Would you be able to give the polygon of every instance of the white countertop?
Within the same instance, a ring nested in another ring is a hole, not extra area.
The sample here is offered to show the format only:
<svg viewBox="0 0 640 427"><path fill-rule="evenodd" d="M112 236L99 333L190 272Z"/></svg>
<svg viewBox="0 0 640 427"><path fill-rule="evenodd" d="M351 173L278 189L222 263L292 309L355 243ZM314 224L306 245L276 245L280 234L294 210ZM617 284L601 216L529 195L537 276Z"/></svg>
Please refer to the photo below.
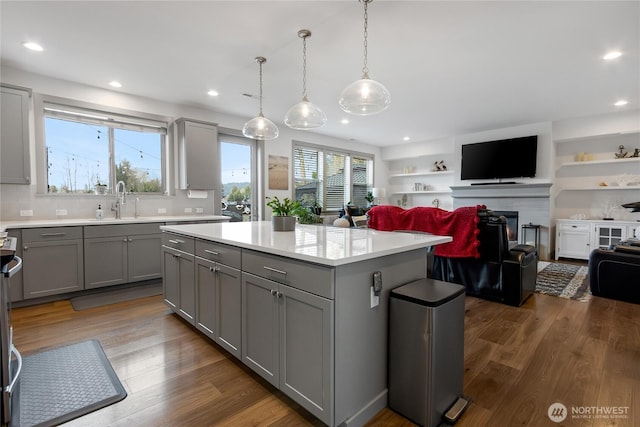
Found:
<svg viewBox="0 0 640 427"><path fill-rule="evenodd" d="M100 220L94 219L83 219L79 218L73 219L42 219L26 220L4 221L0 223L0 232L9 229L47 227L70 226L101 225L140 223L168 222L205 221L229 221L231 217L219 215L184 215L182 216L160 216L116 219L114 218L108 218Z"/></svg>
<svg viewBox="0 0 640 427"><path fill-rule="evenodd" d="M368 229L296 224L296 230L289 232L273 232L270 220L250 222L217 223L182 225L168 225L159 227L163 230L234 246L330 266L337 266L427 247L452 241L451 237L419 233L387 232Z"/></svg>

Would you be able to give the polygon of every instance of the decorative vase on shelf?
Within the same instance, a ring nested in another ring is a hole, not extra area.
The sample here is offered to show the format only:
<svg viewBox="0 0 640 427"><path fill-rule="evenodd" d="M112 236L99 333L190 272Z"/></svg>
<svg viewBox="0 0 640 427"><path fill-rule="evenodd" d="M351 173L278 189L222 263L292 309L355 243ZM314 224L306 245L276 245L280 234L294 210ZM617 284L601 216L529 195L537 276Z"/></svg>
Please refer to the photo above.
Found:
<svg viewBox="0 0 640 427"><path fill-rule="evenodd" d="M272 225L273 231L295 231L296 217L292 216L272 216Z"/></svg>

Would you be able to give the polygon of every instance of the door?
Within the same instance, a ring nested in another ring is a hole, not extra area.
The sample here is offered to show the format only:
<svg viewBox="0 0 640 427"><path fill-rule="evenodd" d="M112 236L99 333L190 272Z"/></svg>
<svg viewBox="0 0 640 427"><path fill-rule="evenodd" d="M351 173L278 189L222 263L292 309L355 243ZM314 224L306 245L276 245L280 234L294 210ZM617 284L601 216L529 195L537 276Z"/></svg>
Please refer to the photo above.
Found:
<svg viewBox="0 0 640 427"><path fill-rule="evenodd" d="M256 141L242 137L220 134L219 138L220 150L220 166L222 190L222 215L229 216L231 222L258 220L258 209L256 203L257 188Z"/></svg>
<svg viewBox="0 0 640 427"><path fill-rule="evenodd" d="M24 243L23 252L24 265L23 269L24 299L75 291L84 289L83 241L78 239L56 241Z"/></svg>
<svg viewBox="0 0 640 427"><path fill-rule="evenodd" d="M618 225L596 225L593 244L593 248L598 249L606 249L613 245L615 245L626 239L626 226Z"/></svg>
<svg viewBox="0 0 640 427"><path fill-rule="evenodd" d="M276 387L279 387L279 339L277 294L279 285L275 282L246 273L242 273L242 361L250 368Z"/></svg>
<svg viewBox="0 0 640 427"><path fill-rule="evenodd" d="M128 282L133 282L152 279L156 279L161 277L161 251L162 241L161 234L153 234L151 235L144 235L130 236L127 238L128 248Z"/></svg>
<svg viewBox="0 0 640 427"><path fill-rule="evenodd" d="M332 417L331 404L329 396L333 395L333 301L284 285L280 285L278 295L280 334L280 381L279 388L314 415L330 425Z"/></svg>
<svg viewBox="0 0 640 427"><path fill-rule="evenodd" d="M216 284L216 275L215 264L216 263L196 257L196 328L202 332L210 339L216 340L216 317L217 309Z"/></svg>
<svg viewBox="0 0 640 427"><path fill-rule="evenodd" d="M241 357L242 309L241 274L240 270L221 264L217 264L215 274L217 280L216 305L217 316L216 331L216 342L238 358Z"/></svg>
<svg viewBox="0 0 640 427"><path fill-rule="evenodd" d="M125 283L127 282L127 238L123 236L111 237L85 239L84 244L85 270L85 288L89 289Z"/></svg>
<svg viewBox="0 0 640 427"><path fill-rule="evenodd" d="M177 256L179 252L169 248L163 247L162 255L163 257L163 294L165 303L175 311L178 309L179 303L179 262Z"/></svg>

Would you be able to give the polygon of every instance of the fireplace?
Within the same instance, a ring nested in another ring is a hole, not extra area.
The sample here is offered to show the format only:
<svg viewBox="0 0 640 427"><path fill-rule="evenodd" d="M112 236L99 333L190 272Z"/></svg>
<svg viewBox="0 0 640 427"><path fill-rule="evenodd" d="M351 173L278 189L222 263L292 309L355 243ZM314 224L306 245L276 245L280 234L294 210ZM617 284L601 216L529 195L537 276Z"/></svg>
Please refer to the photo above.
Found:
<svg viewBox="0 0 640 427"><path fill-rule="evenodd" d="M507 223L507 235L510 242L518 242L518 211L513 211L493 210L494 216L505 216Z"/></svg>

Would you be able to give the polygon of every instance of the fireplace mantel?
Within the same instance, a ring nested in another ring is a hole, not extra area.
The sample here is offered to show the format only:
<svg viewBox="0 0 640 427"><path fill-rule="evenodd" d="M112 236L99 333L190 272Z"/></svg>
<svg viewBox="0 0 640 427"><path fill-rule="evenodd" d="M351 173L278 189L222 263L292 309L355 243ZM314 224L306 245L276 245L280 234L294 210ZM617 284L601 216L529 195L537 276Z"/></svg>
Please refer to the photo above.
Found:
<svg viewBox="0 0 640 427"><path fill-rule="evenodd" d="M544 198L549 198L551 194L550 191L552 183L536 183L534 184L500 184L478 185L452 186L452 197L455 198Z"/></svg>
<svg viewBox="0 0 640 427"><path fill-rule="evenodd" d="M500 184L451 186L454 208L464 206L485 205L490 209L495 211L506 210L518 211L520 224L533 224L540 225L540 259L550 259L551 242L550 238L551 224L551 183L531 183L529 184ZM522 232L518 229L520 238L517 240L521 241Z"/></svg>

